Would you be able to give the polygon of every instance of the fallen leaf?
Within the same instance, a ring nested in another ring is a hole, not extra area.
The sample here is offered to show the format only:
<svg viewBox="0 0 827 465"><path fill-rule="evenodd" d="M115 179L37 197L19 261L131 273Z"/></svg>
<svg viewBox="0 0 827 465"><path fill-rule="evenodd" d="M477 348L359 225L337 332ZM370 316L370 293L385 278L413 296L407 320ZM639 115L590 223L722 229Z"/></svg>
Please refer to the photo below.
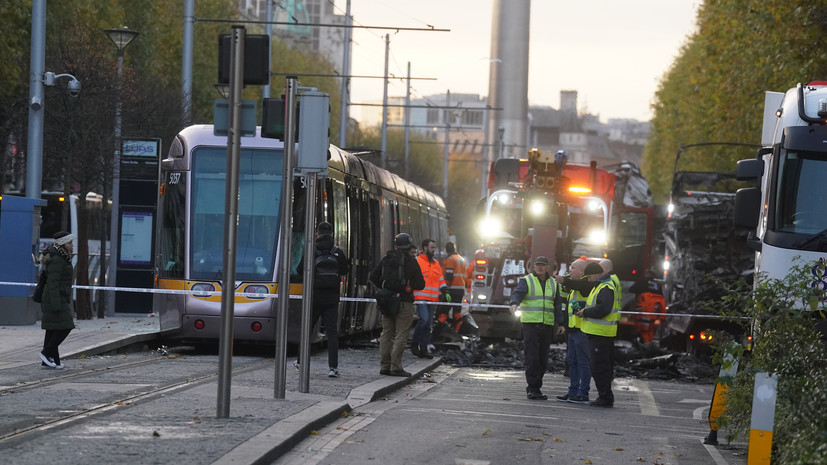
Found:
<svg viewBox="0 0 827 465"><path fill-rule="evenodd" d="M683 455L683 454L678 452L674 452L673 455L677 457L682 457Z"/></svg>
<svg viewBox="0 0 827 465"><path fill-rule="evenodd" d="M312 430L308 433L311 435L318 435L318 431L314 430Z"/></svg>
<svg viewBox="0 0 827 465"><path fill-rule="evenodd" d="M525 438L519 438L520 441L524 441L528 442L535 441L543 442L546 441L542 438L534 438L530 436L529 436Z"/></svg>
<svg viewBox="0 0 827 465"><path fill-rule="evenodd" d="M556 442L565 442L562 439L555 437L552 439Z"/></svg>
<svg viewBox="0 0 827 465"><path fill-rule="evenodd" d="M624 449L620 447L614 447L613 450L618 451L623 451Z"/></svg>
<svg viewBox="0 0 827 465"><path fill-rule="evenodd" d="M506 397L507 398L503 398L503 400L508 401L512 400L511 399Z"/></svg>
<svg viewBox="0 0 827 465"><path fill-rule="evenodd" d="M338 427L335 429L343 431L347 431L349 430L348 428Z"/></svg>
<svg viewBox="0 0 827 465"><path fill-rule="evenodd" d="M344 418L348 417L350 413L350 412L345 410L345 411L342 412L341 417Z"/></svg>
<svg viewBox="0 0 827 465"><path fill-rule="evenodd" d="M646 461L643 457L639 457L635 460L638 462L646 462Z"/></svg>
<svg viewBox="0 0 827 465"><path fill-rule="evenodd" d="M590 459L585 459L584 462L584 464L592 464L592 461L588 460Z"/></svg>
<svg viewBox="0 0 827 465"><path fill-rule="evenodd" d="M489 435L487 434L491 433L491 430L490 429L486 429L482 434L483 435Z"/></svg>
<svg viewBox="0 0 827 465"><path fill-rule="evenodd" d="M160 435L157 431L153 431L152 436L155 437L160 437Z"/></svg>

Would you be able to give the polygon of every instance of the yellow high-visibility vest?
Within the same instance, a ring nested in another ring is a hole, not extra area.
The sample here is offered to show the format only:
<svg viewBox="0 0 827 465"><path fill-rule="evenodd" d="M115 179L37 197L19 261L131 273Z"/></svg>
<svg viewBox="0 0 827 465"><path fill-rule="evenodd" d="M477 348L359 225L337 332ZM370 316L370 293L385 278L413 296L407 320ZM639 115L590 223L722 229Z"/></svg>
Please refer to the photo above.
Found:
<svg viewBox="0 0 827 465"><path fill-rule="evenodd" d="M522 277L526 282L528 291L524 299L520 304L521 318L521 323L541 323L549 325L554 325L554 302L557 290L557 283L553 278L549 277L546 282L544 288L541 286L539 278L532 273Z"/></svg>
<svg viewBox="0 0 827 465"><path fill-rule="evenodd" d="M618 324L620 320L621 316L620 312L621 308L617 299L613 299L613 303L611 312L603 318L599 319L593 318L583 318L581 329L584 333L601 336L610 337L616 336ZM601 290L608 287L614 291L614 286L610 279L601 283L591 291L587 299L587 307L595 307L597 296Z"/></svg>

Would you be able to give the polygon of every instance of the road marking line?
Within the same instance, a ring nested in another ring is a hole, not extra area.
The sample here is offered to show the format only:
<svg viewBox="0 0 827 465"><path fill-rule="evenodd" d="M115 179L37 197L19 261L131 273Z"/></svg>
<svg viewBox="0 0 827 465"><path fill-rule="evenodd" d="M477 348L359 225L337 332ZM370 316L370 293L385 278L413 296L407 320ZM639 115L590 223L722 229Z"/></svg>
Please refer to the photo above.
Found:
<svg viewBox="0 0 827 465"><path fill-rule="evenodd" d="M704 412L709 410L709 405L704 406L696 408L693 412L693 419L697 420L701 420L708 419L708 412L706 415Z"/></svg>
<svg viewBox="0 0 827 465"><path fill-rule="evenodd" d="M657 406L653 395L647 383L642 380L632 380L632 384L637 388L637 393L642 415L653 416L660 416L659 410Z"/></svg>

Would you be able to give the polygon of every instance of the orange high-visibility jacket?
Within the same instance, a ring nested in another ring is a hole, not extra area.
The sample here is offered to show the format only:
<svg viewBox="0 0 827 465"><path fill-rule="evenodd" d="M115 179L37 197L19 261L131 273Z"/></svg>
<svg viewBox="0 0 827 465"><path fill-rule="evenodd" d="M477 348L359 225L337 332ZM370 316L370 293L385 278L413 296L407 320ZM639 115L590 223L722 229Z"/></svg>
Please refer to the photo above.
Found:
<svg viewBox="0 0 827 465"><path fill-rule="evenodd" d="M466 287L466 281L465 277L466 269L466 262L460 255L455 253L446 258L444 262L445 280L450 290L458 290L465 291Z"/></svg>
<svg viewBox="0 0 827 465"><path fill-rule="evenodd" d="M425 281L425 286L423 290L414 291L414 296L415 300L428 301L439 301L440 290L447 287L443 275L443 269L436 260L430 261L425 253L421 253L417 258L423 277Z"/></svg>

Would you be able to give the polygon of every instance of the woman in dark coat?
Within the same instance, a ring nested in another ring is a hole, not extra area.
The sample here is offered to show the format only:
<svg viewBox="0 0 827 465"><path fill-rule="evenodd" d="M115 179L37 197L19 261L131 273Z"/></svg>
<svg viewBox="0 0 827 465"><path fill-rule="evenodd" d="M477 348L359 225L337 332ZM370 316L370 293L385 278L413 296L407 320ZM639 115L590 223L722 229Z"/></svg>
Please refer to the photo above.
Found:
<svg viewBox="0 0 827 465"><path fill-rule="evenodd" d="M74 236L66 232L62 231L54 234L55 242L44 251L41 262L47 275L47 280L44 288L41 306L42 314L42 329L46 330L43 349L40 354L42 365L60 369L64 368L59 356L58 347L66 338L74 327L73 314L71 302L72 298L73 267L71 261L72 257Z"/></svg>

